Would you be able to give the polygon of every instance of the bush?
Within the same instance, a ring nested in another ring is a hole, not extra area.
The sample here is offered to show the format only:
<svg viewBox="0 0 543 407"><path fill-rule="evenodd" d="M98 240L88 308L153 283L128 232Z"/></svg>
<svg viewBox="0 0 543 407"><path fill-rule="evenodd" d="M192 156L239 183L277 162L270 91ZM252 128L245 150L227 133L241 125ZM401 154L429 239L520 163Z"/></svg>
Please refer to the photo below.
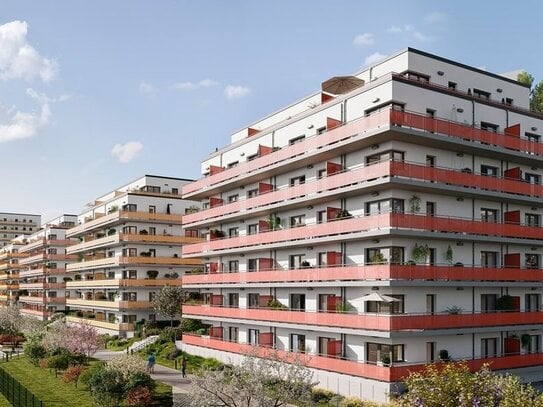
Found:
<svg viewBox="0 0 543 407"><path fill-rule="evenodd" d="M35 341L30 341L25 344L24 349L24 353L31 363L38 367L40 360L46 357L47 353L46 349L39 343Z"/></svg>
<svg viewBox="0 0 543 407"><path fill-rule="evenodd" d="M81 373L79 377L79 382L87 386L89 385L89 381L92 376L97 372L102 369L104 365L103 362L101 362L92 365Z"/></svg>
<svg viewBox="0 0 543 407"><path fill-rule="evenodd" d="M181 334L181 328L177 327L177 328L166 327L168 328L164 328L160 334L159 339L163 343L170 342L174 342Z"/></svg>
<svg viewBox="0 0 543 407"><path fill-rule="evenodd" d="M118 371L101 366L101 368L93 372L93 373L89 379L88 384L92 397L97 405L105 407L117 407L123 399L125 386L127 383L122 374Z"/></svg>
<svg viewBox="0 0 543 407"><path fill-rule="evenodd" d="M135 372L129 376L127 382L125 386L125 391L128 391L144 387L150 390L154 390L155 386L155 382L153 380L150 375L144 372Z"/></svg>
<svg viewBox="0 0 543 407"><path fill-rule="evenodd" d="M151 391L146 387L139 387L130 390L126 395L126 397L123 403L123 406L130 407L144 407L152 405L153 397Z"/></svg>
<svg viewBox="0 0 543 407"><path fill-rule="evenodd" d="M312 390L312 401L316 403L320 403L324 404L329 402L335 394L332 391L325 389L314 387Z"/></svg>
<svg viewBox="0 0 543 407"><path fill-rule="evenodd" d="M166 356L166 359L170 360L174 360L182 354L182 351L176 348L173 349L172 348Z"/></svg>
<svg viewBox="0 0 543 407"><path fill-rule="evenodd" d="M70 355L64 354L58 354L60 355L55 355L51 356L47 359L48 363L47 362L47 367L56 371L60 370L64 370L68 368L72 361L72 357L71 359Z"/></svg>
<svg viewBox="0 0 543 407"><path fill-rule="evenodd" d="M159 335L161 334L161 330L160 329L155 327L156 328L146 328L146 330L145 332L147 336Z"/></svg>
<svg viewBox="0 0 543 407"><path fill-rule="evenodd" d="M78 380L80 376L85 369L86 368L82 365L73 365L69 367L65 370L65 371L62 378L64 382L68 383L73 382L75 382L75 386L77 387Z"/></svg>
<svg viewBox="0 0 543 407"><path fill-rule="evenodd" d="M45 369L48 367L48 359L46 358L44 358L39 360L39 364L38 364L40 368Z"/></svg>
<svg viewBox="0 0 543 407"><path fill-rule="evenodd" d="M191 319L182 319L181 323L181 327L183 332L195 332L200 329L203 327L201 320Z"/></svg>

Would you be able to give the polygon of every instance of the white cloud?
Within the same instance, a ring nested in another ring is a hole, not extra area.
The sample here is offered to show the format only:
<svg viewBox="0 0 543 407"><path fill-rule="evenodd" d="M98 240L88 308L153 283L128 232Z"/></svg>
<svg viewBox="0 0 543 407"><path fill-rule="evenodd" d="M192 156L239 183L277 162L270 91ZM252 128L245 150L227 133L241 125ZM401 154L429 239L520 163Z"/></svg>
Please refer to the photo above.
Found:
<svg viewBox="0 0 543 407"><path fill-rule="evenodd" d="M0 79L5 80L21 78L25 80L30 81L37 77L44 82L49 82L56 77L58 70L58 65L56 61L43 57L31 46L27 42L27 23L23 21L13 21L0 26Z"/></svg>
<svg viewBox="0 0 543 407"><path fill-rule="evenodd" d="M150 96L155 96L159 90L153 85L145 82L141 82L139 85L139 92L145 95Z"/></svg>
<svg viewBox="0 0 543 407"><path fill-rule="evenodd" d="M190 82L190 81L175 83L173 86L174 89L186 91L187 90L194 90L194 89L210 87L219 85L219 81L218 83L217 81L207 78L204 79L197 82Z"/></svg>
<svg viewBox="0 0 543 407"><path fill-rule="evenodd" d="M39 129L47 125L51 115L50 103L57 101L61 101L66 99L60 98L56 100L49 98L43 94L39 94L33 90L29 88L26 92L28 96L36 100L40 105L40 112L23 112L18 110L14 107L7 109L0 107L0 111L5 122L0 122L0 143L5 142L33 137Z"/></svg>
<svg viewBox="0 0 543 407"><path fill-rule="evenodd" d="M112 155L117 158L120 163L128 163L137 157L141 152L143 148L143 143L136 141L130 141L123 144L115 144L112 149L111 152Z"/></svg>
<svg viewBox="0 0 543 407"><path fill-rule="evenodd" d="M364 62L365 66L371 65L384 59L388 56L383 54L376 52L366 57Z"/></svg>
<svg viewBox="0 0 543 407"><path fill-rule="evenodd" d="M417 30L414 26L407 24L403 26L398 26L394 25L388 28L387 31L394 34L404 34L407 36L412 36L413 38L422 42L430 42L435 41L434 37L426 35Z"/></svg>
<svg viewBox="0 0 543 407"><path fill-rule="evenodd" d="M359 46L370 45L374 43L374 35L371 33L364 33L358 35L354 38L353 43L355 46Z"/></svg>
<svg viewBox="0 0 543 407"><path fill-rule="evenodd" d="M229 85L225 87L224 92L227 98L231 100L236 99L242 98L246 96L251 93L251 89L245 86L239 85Z"/></svg>
<svg viewBox="0 0 543 407"><path fill-rule="evenodd" d="M435 11L429 13L424 16L424 20L429 23L435 24L440 23L445 21L446 17L445 13Z"/></svg>

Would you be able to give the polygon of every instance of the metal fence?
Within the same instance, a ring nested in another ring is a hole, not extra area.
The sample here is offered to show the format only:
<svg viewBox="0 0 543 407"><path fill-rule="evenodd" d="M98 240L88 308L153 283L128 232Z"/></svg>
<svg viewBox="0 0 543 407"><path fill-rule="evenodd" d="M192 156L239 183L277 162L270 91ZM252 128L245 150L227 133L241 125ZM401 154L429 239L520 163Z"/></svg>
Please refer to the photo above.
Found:
<svg viewBox="0 0 543 407"><path fill-rule="evenodd" d="M0 393L15 407L44 407L44 403L36 397L12 376L1 367L0 368Z"/></svg>

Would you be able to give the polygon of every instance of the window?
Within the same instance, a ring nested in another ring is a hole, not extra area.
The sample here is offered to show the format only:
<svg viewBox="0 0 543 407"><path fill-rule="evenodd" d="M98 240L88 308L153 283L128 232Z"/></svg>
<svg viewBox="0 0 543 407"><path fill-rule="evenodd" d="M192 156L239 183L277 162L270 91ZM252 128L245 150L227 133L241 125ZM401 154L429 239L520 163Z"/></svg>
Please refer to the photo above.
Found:
<svg viewBox="0 0 543 407"><path fill-rule="evenodd" d="M259 342L259 330L257 329L249 329L248 332L248 342L249 344L254 346L258 346Z"/></svg>
<svg viewBox="0 0 543 407"><path fill-rule="evenodd" d="M227 200L229 203L236 202L239 200L239 194L236 194L228 196Z"/></svg>
<svg viewBox="0 0 543 407"><path fill-rule="evenodd" d="M228 303L229 307L231 307L235 308L239 307L239 294L237 293L229 293L228 296Z"/></svg>
<svg viewBox="0 0 543 407"><path fill-rule="evenodd" d="M48 237L49 240L57 240L57 235L55 234L50 234Z"/></svg>
<svg viewBox="0 0 543 407"><path fill-rule="evenodd" d="M178 188L172 188L171 191L173 195L178 195L179 193L179 192Z"/></svg>
<svg viewBox="0 0 543 407"><path fill-rule="evenodd" d="M481 266L486 267L497 267L497 264L498 252L488 251L481 251Z"/></svg>
<svg viewBox="0 0 543 407"><path fill-rule="evenodd" d="M122 209L123 211L132 212L136 212L137 210L137 205L135 204L125 204L127 205L123 205Z"/></svg>
<svg viewBox="0 0 543 407"><path fill-rule="evenodd" d="M525 225L528 226L532 226L536 227L540 226L540 215L538 214L534 214L526 213L525 216Z"/></svg>
<svg viewBox="0 0 543 407"><path fill-rule="evenodd" d="M388 356L392 362L402 362L404 359L404 344L393 345L374 343L368 342L366 348L366 361L372 363L376 363L381 361L383 356Z"/></svg>
<svg viewBox="0 0 543 407"><path fill-rule="evenodd" d="M292 227L296 227L305 226L305 215L298 215L294 216L291 216L290 219L290 226Z"/></svg>
<svg viewBox="0 0 543 407"><path fill-rule="evenodd" d="M137 301L137 293L135 292L123 292L122 295L122 300L125 301Z"/></svg>
<svg viewBox="0 0 543 407"><path fill-rule="evenodd" d="M481 175L490 176L496 177L498 174L498 167L491 166L485 165L481 165Z"/></svg>
<svg viewBox="0 0 543 407"><path fill-rule="evenodd" d="M148 295L149 302L153 302L155 300L156 296L156 292L152 291L154 292L149 292Z"/></svg>
<svg viewBox="0 0 543 407"><path fill-rule="evenodd" d="M540 311L540 309L541 305L540 294L534 294L530 293L525 295L525 311Z"/></svg>
<svg viewBox="0 0 543 407"><path fill-rule="evenodd" d="M404 161L404 152L396 151L393 150L389 151L376 154L369 156L366 157L366 165L369 165L377 163L383 161L393 160L394 161Z"/></svg>
<svg viewBox="0 0 543 407"><path fill-rule="evenodd" d="M380 248L369 248L367 249L366 250L366 259L365 263L368 264L384 264L386 261L385 257Z"/></svg>
<svg viewBox="0 0 543 407"><path fill-rule="evenodd" d="M389 103L382 105L371 108L364 111L365 116L369 116L374 113L376 112L390 110L390 109L400 111L404 111L404 105L399 103Z"/></svg>
<svg viewBox="0 0 543 407"><path fill-rule="evenodd" d="M156 235L156 227L149 227L148 230L148 234L153 236Z"/></svg>
<svg viewBox="0 0 543 407"><path fill-rule="evenodd" d="M235 237L239 236L239 227L228 228L228 233L229 237Z"/></svg>
<svg viewBox="0 0 543 407"><path fill-rule="evenodd" d="M404 295L387 295L398 300L389 303L376 301L366 301L366 312L388 314L400 314L405 312L404 309Z"/></svg>
<svg viewBox="0 0 543 407"><path fill-rule="evenodd" d="M527 173L524 174L524 179L531 184L535 185L539 185L541 182L541 178L539 174Z"/></svg>
<svg viewBox="0 0 543 407"><path fill-rule="evenodd" d="M320 169L318 170L317 171L317 179L321 179L327 175L327 170L325 169Z"/></svg>
<svg viewBox="0 0 543 407"><path fill-rule="evenodd" d="M540 267L540 256L537 254L525 254L525 262L526 268L533 269L539 269Z"/></svg>
<svg viewBox="0 0 543 407"><path fill-rule="evenodd" d="M541 335L530 335L530 340L528 345L525 350L529 353L539 353L540 351Z"/></svg>
<svg viewBox="0 0 543 407"><path fill-rule="evenodd" d="M451 90L455 90L456 92L457 88L457 83L449 81L448 84L448 88Z"/></svg>
<svg viewBox="0 0 543 407"><path fill-rule="evenodd" d="M326 132L326 126L322 127L321 127L316 130L316 134L319 135L324 134L322 133Z"/></svg>
<svg viewBox="0 0 543 407"><path fill-rule="evenodd" d="M431 167L435 167L436 161L436 156L426 155L426 166Z"/></svg>
<svg viewBox="0 0 543 407"><path fill-rule="evenodd" d="M484 358L492 358L497 356L497 338L484 338L482 339L481 340L481 357Z"/></svg>
<svg viewBox="0 0 543 407"><path fill-rule="evenodd" d="M137 249L135 248L126 248L122 250L122 253L123 257L136 257L137 255Z"/></svg>
<svg viewBox="0 0 543 407"><path fill-rule="evenodd" d="M251 308L259 308L259 294L257 293L249 293L248 296L248 307Z"/></svg>
<svg viewBox="0 0 543 407"><path fill-rule="evenodd" d="M258 154L255 154L247 156L247 161L251 161L257 158L258 158Z"/></svg>
<svg viewBox="0 0 543 407"><path fill-rule="evenodd" d="M251 224L249 225L248 226L248 234L250 235L257 234L258 232L258 224Z"/></svg>
<svg viewBox="0 0 543 407"><path fill-rule="evenodd" d="M402 247L391 247L390 250L390 263L393 264L403 264L404 260L404 248Z"/></svg>
<svg viewBox="0 0 543 407"><path fill-rule="evenodd" d="M305 182L305 175L301 175L301 176L294 177L290 179L290 187L302 184L306 183Z"/></svg>
<svg viewBox="0 0 543 407"><path fill-rule="evenodd" d="M491 93L489 93L489 92L474 88L473 90L473 94L474 96L482 99L489 100L490 98Z"/></svg>
<svg viewBox="0 0 543 407"><path fill-rule="evenodd" d="M137 279L137 270L123 270L123 279Z"/></svg>
<svg viewBox="0 0 543 407"><path fill-rule="evenodd" d="M492 312L496 311L496 306L497 294L481 294L481 312Z"/></svg>
<svg viewBox="0 0 543 407"><path fill-rule="evenodd" d="M301 254L297 254L295 255L290 255L289 258L289 268L292 269L299 269L301 268L302 264L301 264L305 255Z"/></svg>
<svg viewBox="0 0 543 407"><path fill-rule="evenodd" d="M306 349L305 340L305 335L295 334L291 334L290 337L290 350L291 352L295 352L304 353Z"/></svg>
<svg viewBox="0 0 543 407"><path fill-rule="evenodd" d="M301 136L296 137L289 140L289 145L292 145L300 142L304 140L305 139L305 135L301 135Z"/></svg>
<svg viewBox="0 0 543 407"><path fill-rule="evenodd" d="M237 343L239 339L239 331L238 327L229 327L228 330L228 340L231 342L235 342Z"/></svg>
<svg viewBox="0 0 543 407"><path fill-rule="evenodd" d="M326 210L322 210L317 212L317 223L325 223L327 220L327 212Z"/></svg>
<svg viewBox="0 0 543 407"><path fill-rule="evenodd" d="M513 105L513 101L515 101L511 98L505 98L505 104L509 106Z"/></svg>
<svg viewBox="0 0 543 407"><path fill-rule="evenodd" d="M230 260L228 263L228 268L229 272L238 272L239 270L239 261L237 260Z"/></svg>
<svg viewBox="0 0 543 407"><path fill-rule="evenodd" d="M258 188L254 189L252 189L248 191L247 192L247 197L250 198L258 196Z"/></svg>
<svg viewBox="0 0 543 407"><path fill-rule="evenodd" d="M48 250L48 254L57 254L57 249L55 248L49 248Z"/></svg>
<svg viewBox="0 0 543 407"><path fill-rule="evenodd" d="M328 343L336 341L336 339L334 338L322 337L318 337L318 354L321 355L328 355Z"/></svg>
<svg viewBox="0 0 543 407"><path fill-rule="evenodd" d="M248 271L251 272L257 271L258 267L258 259L254 258L256 259L248 259L248 264L247 262L248 267Z"/></svg>
<svg viewBox="0 0 543 407"><path fill-rule="evenodd" d="M321 252L319 253L318 254L317 261L318 267L325 267L327 264L327 252Z"/></svg>
<svg viewBox="0 0 543 407"><path fill-rule="evenodd" d="M292 310L301 311L305 311L305 294L290 294L290 309Z"/></svg>
<svg viewBox="0 0 543 407"><path fill-rule="evenodd" d="M529 141L535 142L539 142L541 138L541 136L533 133L525 132L525 136L528 140Z"/></svg>
<svg viewBox="0 0 543 407"><path fill-rule="evenodd" d="M391 211L398 213L402 213L404 210L404 200L398 199L388 199L384 200L369 202L366 203L366 215L372 215L382 213L387 213Z"/></svg>
<svg viewBox="0 0 543 407"><path fill-rule="evenodd" d="M149 213L154 213L152 214L156 213L156 206L154 205L149 205L148 209Z"/></svg>
<svg viewBox="0 0 543 407"><path fill-rule="evenodd" d="M133 314L135 315L123 315L122 318L122 322L125 323L135 323L137 320L137 315Z"/></svg>
<svg viewBox="0 0 543 407"><path fill-rule="evenodd" d="M499 126L495 124L481 121L481 129L490 132L494 132L495 134L498 130Z"/></svg>
<svg viewBox="0 0 543 407"><path fill-rule="evenodd" d="M498 209L481 208L480 212L481 214L481 220L484 222L497 222L498 220Z"/></svg>
<svg viewBox="0 0 543 407"><path fill-rule="evenodd" d="M122 233L125 234L136 234L137 232L137 227L135 226L124 226L122 230Z"/></svg>
<svg viewBox="0 0 543 407"><path fill-rule="evenodd" d="M235 161L227 164L227 168L231 168L235 167L239 165L239 161Z"/></svg>

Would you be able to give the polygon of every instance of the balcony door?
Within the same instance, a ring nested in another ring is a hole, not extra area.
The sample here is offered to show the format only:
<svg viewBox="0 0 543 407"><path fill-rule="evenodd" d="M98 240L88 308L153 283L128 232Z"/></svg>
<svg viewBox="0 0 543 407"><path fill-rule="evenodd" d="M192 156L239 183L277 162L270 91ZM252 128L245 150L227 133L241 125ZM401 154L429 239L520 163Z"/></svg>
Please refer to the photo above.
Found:
<svg viewBox="0 0 543 407"><path fill-rule="evenodd" d="M291 310L301 311L305 311L305 294L291 294L290 297L290 306Z"/></svg>
<svg viewBox="0 0 543 407"><path fill-rule="evenodd" d="M293 352L297 352L304 353L306 348L305 343L305 335L295 334L291 334L290 337L290 351Z"/></svg>
<svg viewBox="0 0 543 407"><path fill-rule="evenodd" d="M481 357L484 358L490 358L497 357L497 351L498 353L497 344L497 338L485 338L481 339Z"/></svg>

